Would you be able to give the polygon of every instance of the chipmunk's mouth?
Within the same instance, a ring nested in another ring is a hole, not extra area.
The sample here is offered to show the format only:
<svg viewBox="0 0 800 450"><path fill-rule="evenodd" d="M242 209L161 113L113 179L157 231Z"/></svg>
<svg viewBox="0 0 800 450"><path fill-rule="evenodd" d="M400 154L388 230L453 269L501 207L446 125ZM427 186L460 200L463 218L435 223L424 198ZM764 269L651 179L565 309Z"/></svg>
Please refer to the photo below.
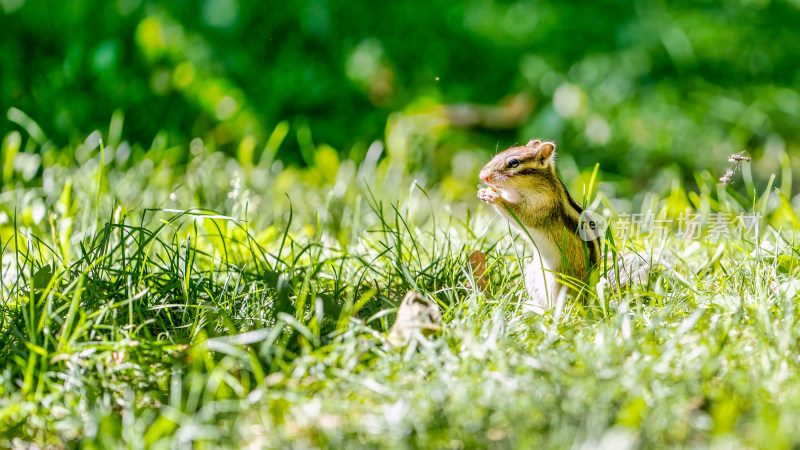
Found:
<svg viewBox="0 0 800 450"><path fill-rule="evenodd" d="M503 187L502 180L499 180L495 178L487 176L481 179L482 180L482 184L486 186L486 187L501 188Z"/></svg>

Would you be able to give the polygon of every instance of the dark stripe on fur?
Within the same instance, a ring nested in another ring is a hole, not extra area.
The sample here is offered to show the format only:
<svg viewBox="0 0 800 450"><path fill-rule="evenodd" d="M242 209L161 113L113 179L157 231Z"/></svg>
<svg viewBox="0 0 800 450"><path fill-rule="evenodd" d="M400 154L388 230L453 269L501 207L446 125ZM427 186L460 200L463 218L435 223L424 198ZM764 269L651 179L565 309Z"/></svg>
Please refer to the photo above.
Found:
<svg viewBox="0 0 800 450"><path fill-rule="evenodd" d="M600 247L599 238L586 242L589 252L590 266L595 266L599 264L600 254Z"/></svg>
<svg viewBox="0 0 800 450"><path fill-rule="evenodd" d="M598 238L590 241L584 241L588 252L590 266L594 266L598 264L600 256L600 249L599 236ZM581 205L577 203L577 201L572 198L563 182L561 181L560 177L556 177L562 191L563 195L567 200L569 204L579 217L584 211ZM569 217L562 217L562 220L566 227L574 233L579 235L578 232L579 223L574 220L568 213L563 215Z"/></svg>
<svg viewBox="0 0 800 450"><path fill-rule="evenodd" d="M583 208L577 201L573 199L560 177L556 176L556 179L564 196L568 201L570 205L576 212L578 216L583 212Z"/></svg>
<svg viewBox="0 0 800 450"><path fill-rule="evenodd" d="M566 195L568 199L571 206L575 209L579 216L583 211L583 210L582 206L575 201L569 194L567 191ZM566 193L566 187L565 189L564 187L565 191Z"/></svg>
<svg viewBox="0 0 800 450"><path fill-rule="evenodd" d="M579 224L578 221L569 214L564 211L559 212L561 221L568 230L576 235L578 232L578 228Z"/></svg>
<svg viewBox="0 0 800 450"><path fill-rule="evenodd" d="M531 175L539 173L540 174L544 172L544 170L543 169L535 168L523 168L515 173L514 175Z"/></svg>

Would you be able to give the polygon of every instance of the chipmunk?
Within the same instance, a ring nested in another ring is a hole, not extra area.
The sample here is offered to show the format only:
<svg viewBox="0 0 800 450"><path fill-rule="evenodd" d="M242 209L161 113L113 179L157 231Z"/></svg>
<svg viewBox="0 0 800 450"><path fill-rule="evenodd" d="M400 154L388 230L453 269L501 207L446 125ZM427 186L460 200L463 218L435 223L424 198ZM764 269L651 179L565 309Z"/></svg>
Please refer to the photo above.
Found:
<svg viewBox="0 0 800 450"><path fill-rule="evenodd" d="M569 289L561 283L571 277L585 283L592 268L598 265L601 257L600 236L582 234L587 240L582 239L579 229L583 209L571 196L556 171L555 143L535 139L522 146L514 146L498 154L482 168L479 177L489 186L479 190L477 194L480 200L491 205L525 235L529 237L535 248L533 260L525 270L525 283L535 308L549 309L554 306L563 289Z"/></svg>

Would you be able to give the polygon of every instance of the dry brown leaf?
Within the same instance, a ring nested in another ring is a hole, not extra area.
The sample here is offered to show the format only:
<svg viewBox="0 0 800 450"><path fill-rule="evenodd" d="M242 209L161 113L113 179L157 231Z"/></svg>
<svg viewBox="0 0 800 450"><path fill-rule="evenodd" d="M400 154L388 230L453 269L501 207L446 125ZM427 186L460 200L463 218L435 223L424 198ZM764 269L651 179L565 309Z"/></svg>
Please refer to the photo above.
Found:
<svg viewBox="0 0 800 450"><path fill-rule="evenodd" d="M389 344L396 347L408 345L415 336L420 335L426 337L436 332L441 330L442 315L437 304L433 301L413 291L409 291L404 298L401 303L397 313L397 317L389 333L388 340Z"/></svg>
<svg viewBox="0 0 800 450"><path fill-rule="evenodd" d="M487 286L488 281L485 274L486 266L486 253L481 251L475 250L469 256L469 261L473 276L473 278L476 282L477 286L481 291L485 291Z"/></svg>

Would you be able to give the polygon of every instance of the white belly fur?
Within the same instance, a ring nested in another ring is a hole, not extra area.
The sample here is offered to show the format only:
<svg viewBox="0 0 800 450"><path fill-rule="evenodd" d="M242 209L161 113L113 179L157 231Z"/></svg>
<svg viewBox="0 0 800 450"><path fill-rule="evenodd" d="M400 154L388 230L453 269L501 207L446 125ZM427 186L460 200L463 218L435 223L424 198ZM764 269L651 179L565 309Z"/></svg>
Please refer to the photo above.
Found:
<svg viewBox="0 0 800 450"><path fill-rule="evenodd" d="M527 232L533 241L534 249L532 260L524 271L525 285L531 301L523 304L524 309L529 311L542 312L554 307L562 290L566 290L557 280L557 273L561 271L562 254L548 234L544 231L528 227Z"/></svg>

